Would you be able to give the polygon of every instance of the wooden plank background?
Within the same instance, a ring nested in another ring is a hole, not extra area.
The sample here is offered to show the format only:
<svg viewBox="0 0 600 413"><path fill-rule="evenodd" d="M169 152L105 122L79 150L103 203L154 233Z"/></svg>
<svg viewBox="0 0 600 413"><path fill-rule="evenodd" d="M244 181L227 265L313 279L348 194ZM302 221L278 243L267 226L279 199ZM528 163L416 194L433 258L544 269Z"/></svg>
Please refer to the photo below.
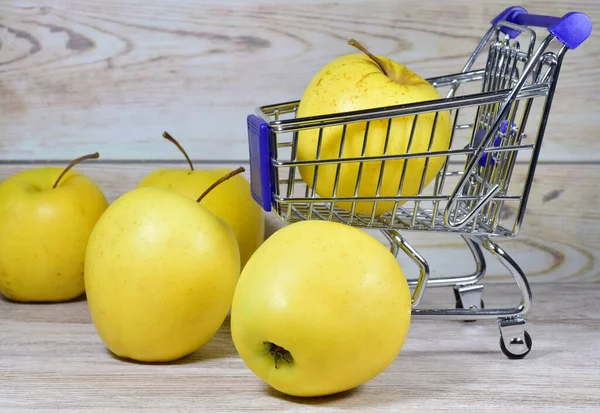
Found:
<svg viewBox="0 0 600 413"><path fill-rule="evenodd" d="M338 55L356 51L345 43L353 36L376 53L387 55L426 77L459 72L494 17L510 3L498 0L475 2L468 0L371 1L355 0L343 2L304 0L287 3L268 0L191 1L139 0L68 0L12 1L0 1L0 105L0 159L63 159L99 150L104 159L180 159L175 148L166 147L159 137L164 129L184 140L191 157L206 160L247 160L245 118L256 106L300 98L305 86L320 67ZM600 30L596 30L588 41L566 57L543 151L543 160L600 160L600 142L597 138L597 121L600 51ZM600 21L600 4L597 0L557 1L528 0L521 3L532 13L561 15L573 9L588 13L593 21Z"/></svg>
<svg viewBox="0 0 600 413"><path fill-rule="evenodd" d="M62 162L93 151L101 152L102 162L91 162L78 168L93 177L112 200L135 184L141 176L156 167L169 163L183 167L180 153L159 136L165 129L181 140L199 168L214 163L244 165L248 158L245 118L256 106L299 98L306 84L318 69L332 58L350 51L345 41L354 36L376 53L387 55L427 77L458 72L497 13L511 4L496 0L475 3L469 0L436 1L354 0L341 2L300 0L287 4L270 0L193 1L127 0L81 0L0 1L0 180L31 165L30 161ZM534 282L557 281L600 281L598 216L600 149L598 108L600 104L600 32L597 28L585 44L568 54L562 70L522 235L502 243L517 258ZM433 272L470 270L469 258L457 239L430 234L406 234L432 260ZM596 24L600 19L600 2L596 0L558 1L527 0L520 3L532 13L558 15L574 10L586 12ZM504 269L494 263L490 264L490 280L506 280ZM268 234L281 225L269 215ZM522 167L513 179L524 176ZM460 258L451 257L458 250Z"/></svg>

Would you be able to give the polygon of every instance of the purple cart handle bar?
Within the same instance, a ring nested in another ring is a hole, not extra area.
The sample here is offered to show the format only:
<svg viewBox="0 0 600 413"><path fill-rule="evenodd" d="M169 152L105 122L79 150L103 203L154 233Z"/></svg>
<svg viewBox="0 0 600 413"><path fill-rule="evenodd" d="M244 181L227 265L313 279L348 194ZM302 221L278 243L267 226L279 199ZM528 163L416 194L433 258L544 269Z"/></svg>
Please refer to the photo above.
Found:
<svg viewBox="0 0 600 413"><path fill-rule="evenodd" d="M588 16L580 12L570 12L561 17L530 14L523 7L517 6L513 6L506 9L490 22L495 25L502 21L506 21L517 25L547 28L549 32L570 49L575 49L581 44L590 36L592 29L591 21ZM518 37L520 31L511 27L502 27L501 30L512 38Z"/></svg>

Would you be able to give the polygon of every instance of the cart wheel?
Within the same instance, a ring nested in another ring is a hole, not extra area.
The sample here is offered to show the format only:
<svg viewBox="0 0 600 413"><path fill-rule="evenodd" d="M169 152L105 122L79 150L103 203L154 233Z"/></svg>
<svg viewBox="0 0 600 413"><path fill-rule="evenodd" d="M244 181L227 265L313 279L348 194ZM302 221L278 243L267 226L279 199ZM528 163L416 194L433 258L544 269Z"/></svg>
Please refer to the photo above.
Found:
<svg viewBox="0 0 600 413"><path fill-rule="evenodd" d="M532 339L527 330L524 330L524 343L526 347L526 351L520 354L516 354L511 352L506 346L503 338L501 334L500 341L500 346L503 353L510 359L521 359L525 357L531 350L532 346ZM511 340L511 344L515 344L520 345L522 341L516 337Z"/></svg>
<svg viewBox="0 0 600 413"><path fill-rule="evenodd" d="M454 286L455 304L455 309L468 309L474 312L480 311L481 309L485 308L484 302L482 297L483 293L483 285L477 284L472 284L474 285ZM476 319L469 318L462 321L469 322L477 321Z"/></svg>

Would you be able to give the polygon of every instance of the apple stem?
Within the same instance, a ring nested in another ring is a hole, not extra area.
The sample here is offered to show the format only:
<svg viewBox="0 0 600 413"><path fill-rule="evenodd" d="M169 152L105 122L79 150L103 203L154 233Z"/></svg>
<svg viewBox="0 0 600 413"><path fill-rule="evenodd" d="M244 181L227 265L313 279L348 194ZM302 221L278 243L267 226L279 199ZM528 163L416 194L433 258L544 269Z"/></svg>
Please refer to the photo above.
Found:
<svg viewBox="0 0 600 413"><path fill-rule="evenodd" d="M282 360L289 364L293 364L293 358L290 352L282 347L270 342L263 342L268 352L274 359L275 365L276 370L279 368L278 363Z"/></svg>
<svg viewBox="0 0 600 413"><path fill-rule="evenodd" d="M243 172L246 170L242 167L240 167L233 171L232 171L220 178L204 191L197 200L197 202L201 202L204 197L213 190L216 186L238 174Z"/></svg>
<svg viewBox="0 0 600 413"><path fill-rule="evenodd" d="M388 75L388 74L381 60L367 50L364 46L354 39L350 39L349 41L348 39L348 44L356 48L367 55L368 57L372 59L385 74Z"/></svg>
<svg viewBox="0 0 600 413"><path fill-rule="evenodd" d="M78 158L74 160L64 169L55 182L52 188L54 189L56 188L63 177L71 168L80 162L87 159L94 159L99 157L99 152L94 152L96 153L86 155Z"/></svg>
<svg viewBox="0 0 600 413"><path fill-rule="evenodd" d="M194 169L193 165L185 150L183 148L177 141L176 139L172 137L169 133L165 131L162 136L166 139L170 141L177 146L178 149L182 152L186 159L189 165L191 170L193 171Z"/></svg>

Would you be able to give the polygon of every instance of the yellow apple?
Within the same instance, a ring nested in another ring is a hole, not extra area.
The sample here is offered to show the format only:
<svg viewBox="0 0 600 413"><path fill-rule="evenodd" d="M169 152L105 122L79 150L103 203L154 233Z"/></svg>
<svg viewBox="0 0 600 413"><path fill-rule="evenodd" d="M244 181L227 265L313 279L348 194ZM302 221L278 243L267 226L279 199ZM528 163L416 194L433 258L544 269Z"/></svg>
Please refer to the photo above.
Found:
<svg viewBox="0 0 600 413"><path fill-rule="evenodd" d="M145 362L168 362L185 356L197 350L210 340L220 327L229 312L235 287L240 271L239 250L235 236L229 226L202 204L174 191L156 187L145 187L131 190L115 200L102 216L92 232L88 246L85 265L85 283L88 304L93 323L101 339L109 350L120 357Z"/></svg>
<svg viewBox="0 0 600 413"><path fill-rule="evenodd" d="M355 41L349 41L365 54L350 54L339 57L329 62L311 79L302 96L297 112L299 118L432 100L441 98L439 92L429 83L408 68L384 56L374 56ZM409 151L408 145L415 116L395 117L389 126L387 119L370 121L366 146L365 141L366 122L354 122L346 126L342 158L361 157L364 148L365 157L404 154ZM397 197L405 160L385 161L384 168L381 161L363 162L358 191L358 197L376 197L382 167L383 173L379 195ZM435 113L425 113L418 116L410 149L410 153L427 152L435 122L435 129L431 146L432 151L448 150L451 133L451 122L449 112L443 111L435 118ZM360 162L341 163L337 190L334 195L334 187L337 171L337 164L319 165L315 192L322 197L354 197L359 171ZM339 158L344 126L323 127L320 160ZM425 158L415 158L408 161L401 195L413 196L419 193L425 162ZM302 161L316 160L320 129L301 130L298 135L298 159ZM438 156L429 158L424 187L434 178L447 158ZM304 166L299 168L302 179L313 189L314 166ZM375 202L362 201L357 203L355 213L371 215ZM375 210L376 217L394 208L394 202L379 201ZM352 203L340 201L337 206L350 210ZM390 127L386 151L386 137L388 133Z"/></svg>
<svg viewBox="0 0 600 413"><path fill-rule="evenodd" d="M96 222L107 206L107 200L98 186L88 177L70 168L83 159L98 157L98 153L77 159L66 168L44 167L25 170L11 176L0 184L0 293L11 300L23 302L57 302L70 300L84 293L83 275L85 252L89 236Z"/></svg>
<svg viewBox="0 0 600 413"><path fill-rule="evenodd" d="M265 241L250 259L241 274L235 293L231 311L231 331L233 342L243 361L256 376L280 392L295 396L322 396L351 389L373 378L385 370L398 356L406 338L411 318L411 296L408 284L395 258L384 245L362 230L342 224L324 221L302 221L280 229Z"/></svg>
<svg viewBox="0 0 600 413"><path fill-rule="evenodd" d="M209 193L203 200L203 205L224 220L232 229L238 242L240 253L241 267L243 267L249 258L263 241L265 234L264 214L259 205L252 199L249 181L243 175L236 175L221 184ZM140 180L136 187L157 186L175 191L195 200L205 190L220 177L232 171L230 168L218 168L195 170L185 151L179 145L166 131L163 136L177 145L186 157L190 166L189 170L181 168L160 168L149 173Z"/></svg>

